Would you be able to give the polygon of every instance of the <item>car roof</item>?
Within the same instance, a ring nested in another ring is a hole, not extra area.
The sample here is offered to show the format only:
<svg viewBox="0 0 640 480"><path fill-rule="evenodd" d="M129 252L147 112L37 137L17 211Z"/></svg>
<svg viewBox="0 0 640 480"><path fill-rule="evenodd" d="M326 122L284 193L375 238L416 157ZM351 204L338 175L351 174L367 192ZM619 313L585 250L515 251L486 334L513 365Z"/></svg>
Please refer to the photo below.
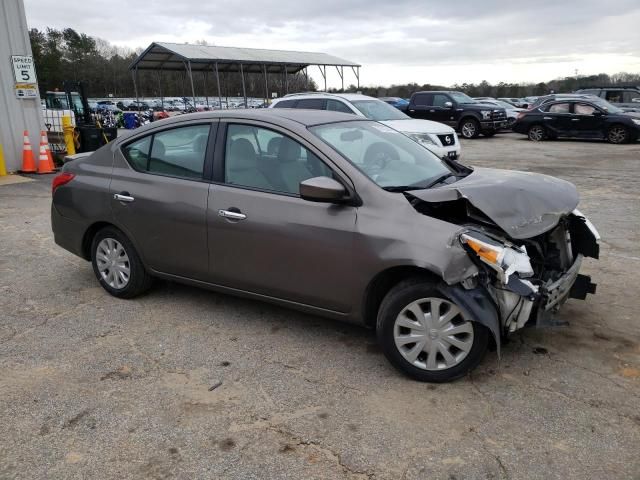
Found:
<svg viewBox="0 0 640 480"><path fill-rule="evenodd" d="M269 121L281 119L292 121L300 124L306 127L329 123L351 121L370 121L362 117L357 117L351 114L324 110L302 109L234 109L232 110L217 110L180 115L169 118L161 121L167 123L182 123L182 121L190 121L200 119L222 119L226 118ZM157 125L156 121L148 125Z"/></svg>
<svg viewBox="0 0 640 480"><path fill-rule="evenodd" d="M286 95L278 100L289 99L296 99L319 98L342 98L349 101L362 100L370 100L375 98L367 95L356 93L339 93L317 92L305 92L301 93L295 93Z"/></svg>

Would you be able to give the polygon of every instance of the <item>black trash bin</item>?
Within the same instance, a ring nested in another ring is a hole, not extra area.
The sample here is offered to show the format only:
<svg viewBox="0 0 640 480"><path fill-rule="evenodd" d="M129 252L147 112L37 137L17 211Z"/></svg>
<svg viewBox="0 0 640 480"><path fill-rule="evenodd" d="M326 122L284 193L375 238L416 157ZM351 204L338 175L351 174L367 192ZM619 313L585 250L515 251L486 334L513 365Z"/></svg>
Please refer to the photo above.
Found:
<svg viewBox="0 0 640 480"><path fill-rule="evenodd" d="M79 152L89 152L97 150L100 147L107 143L105 140L111 141L117 138L117 127L99 128L92 126L79 126L78 128L80 136L80 147Z"/></svg>

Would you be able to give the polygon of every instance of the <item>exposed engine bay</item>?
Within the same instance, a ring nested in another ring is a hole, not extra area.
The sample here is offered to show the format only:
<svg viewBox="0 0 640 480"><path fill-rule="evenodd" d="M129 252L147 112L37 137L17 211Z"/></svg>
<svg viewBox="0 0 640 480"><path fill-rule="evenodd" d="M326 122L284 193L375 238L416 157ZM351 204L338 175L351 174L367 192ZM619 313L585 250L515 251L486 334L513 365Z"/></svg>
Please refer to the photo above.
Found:
<svg viewBox="0 0 640 480"><path fill-rule="evenodd" d="M465 289L481 287L490 295L498 312L503 335L519 329L529 323L537 326L558 325L553 315L568 298L585 299L587 294L596 292L596 286L588 276L578 273L584 257L599 258L599 234L590 222L575 207L578 202L577 192L574 199L567 189L557 196L558 188L566 188L557 178L549 185L548 198L538 188L536 193L541 200L538 206L529 194L529 203L520 209L517 199L502 199L502 203L477 187L482 179L476 182L473 199L465 190L464 179L448 187L406 194L408 199L417 212L462 226L463 230L458 240L478 268L478 274L465 280L462 284Z"/></svg>

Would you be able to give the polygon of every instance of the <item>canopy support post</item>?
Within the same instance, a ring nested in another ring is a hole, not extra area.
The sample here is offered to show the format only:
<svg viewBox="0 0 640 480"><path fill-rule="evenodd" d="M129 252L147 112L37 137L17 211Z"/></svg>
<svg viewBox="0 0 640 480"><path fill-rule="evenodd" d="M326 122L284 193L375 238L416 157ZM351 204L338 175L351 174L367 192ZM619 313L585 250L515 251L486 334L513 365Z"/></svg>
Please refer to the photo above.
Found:
<svg viewBox="0 0 640 480"><path fill-rule="evenodd" d="M219 108L222 109L222 100L221 89L219 73L218 68L218 64L216 61L214 65L215 70L217 87L219 102Z"/></svg>
<svg viewBox="0 0 640 480"><path fill-rule="evenodd" d="M135 95L136 99L136 104L138 104L139 96L138 98L137 79L137 74L138 70L137 65L132 73L134 88Z"/></svg>
<svg viewBox="0 0 640 480"><path fill-rule="evenodd" d="M344 75L343 68L341 65L340 67L336 66L336 69L341 79L341 92L344 92Z"/></svg>
<svg viewBox="0 0 640 480"><path fill-rule="evenodd" d="M327 92L327 85L326 70L326 66L322 65L318 65L318 67L322 75L324 82L324 92Z"/></svg>
<svg viewBox="0 0 640 480"><path fill-rule="evenodd" d="M205 98L206 109L209 110L208 94L207 89L207 70L203 68L203 86L204 90Z"/></svg>
<svg viewBox="0 0 640 480"><path fill-rule="evenodd" d="M265 87L265 105L267 105L269 101L268 79L268 75L267 68L266 64L263 64L264 75Z"/></svg>
<svg viewBox="0 0 640 480"><path fill-rule="evenodd" d="M242 88L244 101L244 107L246 110L247 106L247 99L245 82L243 65L244 64L240 63L240 68L242 84Z"/></svg>
<svg viewBox="0 0 640 480"><path fill-rule="evenodd" d="M357 87L359 90L360 86L360 69L359 65L358 67L351 66L351 68L353 72L356 77L357 81Z"/></svg>
<svg viewBox="0 0 640 480"><path fill-rule="evenodd" d="M162 68L160 68L158 72L158 84L159 92L161 99L161 106L164 111L164 100L162 88Z"/></svg>
<svg viewBox="0 0 640 480"><path fill-rule="evenodd" d="M193 107L195 110L196 106L195 93L193 80L191 67L191 63L189 60L185 65L186 68L189 76L190 83L192 96L193 103Z"/></svg>

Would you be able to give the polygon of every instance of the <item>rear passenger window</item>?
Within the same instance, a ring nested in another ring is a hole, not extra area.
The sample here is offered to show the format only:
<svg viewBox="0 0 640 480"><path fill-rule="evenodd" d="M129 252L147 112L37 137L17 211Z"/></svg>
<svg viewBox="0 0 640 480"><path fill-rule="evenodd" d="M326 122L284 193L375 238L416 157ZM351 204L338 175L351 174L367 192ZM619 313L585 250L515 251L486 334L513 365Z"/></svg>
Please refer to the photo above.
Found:
<svg viewBox="0 0 640 480"><path fill-rule="evenodd" d="M148 172L180 177L195 178L202 178L206 150L210 128L207 124L173 129L154 134Z"/></svg>
<svg viewBox="0 0 640 480"><path fill-rule="evenodd" d="M311 99L302 99L298 101L296 108L303 109L316 109L323 110L325 107L325 99L320 99L315 98Z"/></svg>
<svg viewBox="0 0 640 480"><path fill-rule="evenodd" d="M328 100L327 101L327 110L331 111L335 111L349 114L353 114L353 111L346 105L342 102L337 100L330 99Z"/></svg>
<svg viewBox="0 0 640 480"><path fill-rule="evenodd" d="M413 100L415 105L421 106L425 106L429 105L429 95L427 94L416 94Z"/></svg>
<svg viewBox="0 0 640 480"><path fill-rule="evenodd" d="M147 170L149 156L149 152L151 144L151 136L147 136L140 140L131 143L125 146L122 150L125 157L133 168L140 171Z"/></svg>
<svg viewBox="0 0 640 480"><path fill-rule="evenodd" d="M569 113L569 107L570 107L569 103L560 103L558 104L553 104L548 108L548 112L551 113Z"/></svg>
<svg viewBox="0 0 640 480"><path fill-rule="evenodd" d="M124 146L122 150L123 154L131 166L136 170L145 172L185 178L202 179L210 125L196 125L167 130L148 136Z"/></svg>
<svg viewBox="0 0 640 480"><path fill-rule="evenodd" d="M296 100L281 100L283 101L276 102L273 106L273 108L294 108Z"/></svg>

